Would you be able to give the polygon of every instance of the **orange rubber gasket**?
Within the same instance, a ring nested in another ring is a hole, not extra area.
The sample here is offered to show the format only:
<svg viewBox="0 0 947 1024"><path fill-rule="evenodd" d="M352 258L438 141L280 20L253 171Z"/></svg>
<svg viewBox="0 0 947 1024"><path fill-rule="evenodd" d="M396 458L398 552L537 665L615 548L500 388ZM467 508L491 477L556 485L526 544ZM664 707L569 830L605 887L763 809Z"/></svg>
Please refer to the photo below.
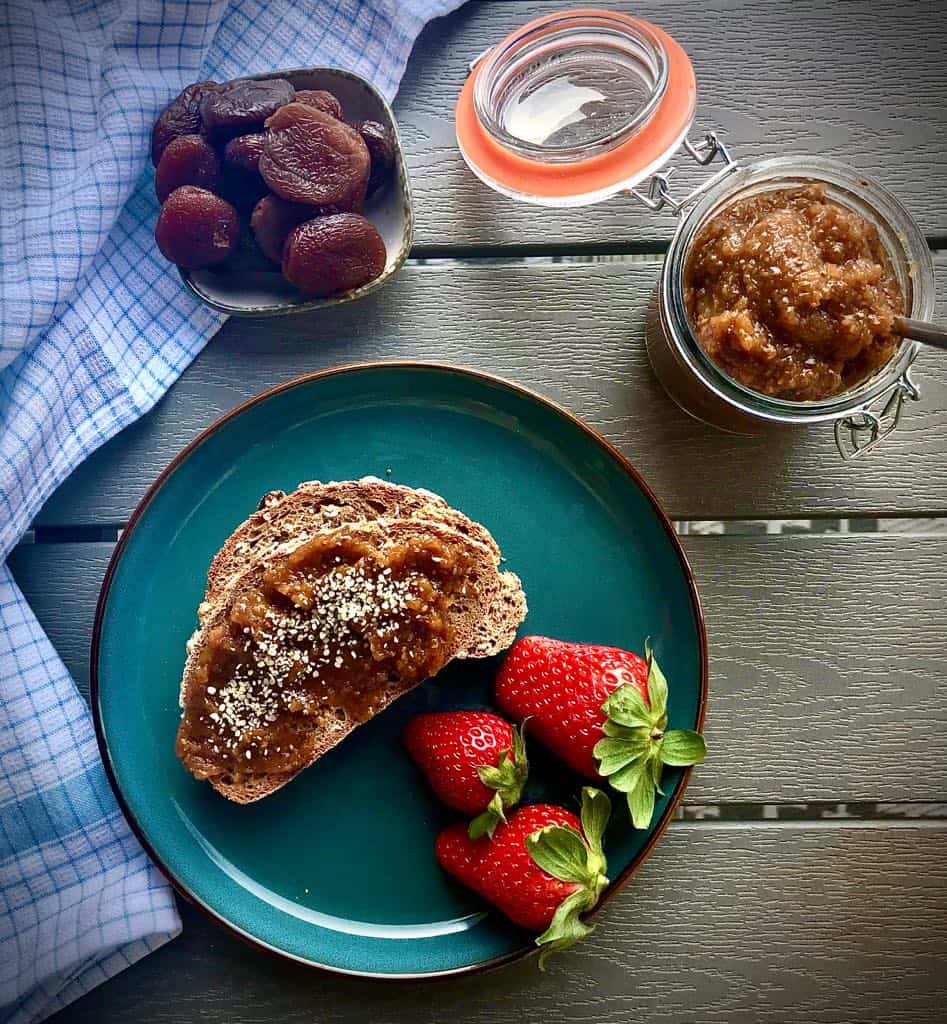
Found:
<svg viewBox="0 0 947 1024"><path fill-rule="evenodd" d="M651 117L635 135L612 150L583 161L561 164L540 162L523 157L503 147L485 130L477 116L473 100L474 86L485 61L497 48L484 55L469 75L458 98L455 114L457 139L463 153L479 173L503 187L526 197L573 199L615 190L658 169L677 148L690 127L696 104L696 80L689 56L672 37L653 24L612 11L581 9L567 13L577 16L607 15L635 25L645 24L664 45L668 62L668 75L665 93ZM561 18L565 12L556 12L528 23L499 43L498 48L525 31Z"/></svg>

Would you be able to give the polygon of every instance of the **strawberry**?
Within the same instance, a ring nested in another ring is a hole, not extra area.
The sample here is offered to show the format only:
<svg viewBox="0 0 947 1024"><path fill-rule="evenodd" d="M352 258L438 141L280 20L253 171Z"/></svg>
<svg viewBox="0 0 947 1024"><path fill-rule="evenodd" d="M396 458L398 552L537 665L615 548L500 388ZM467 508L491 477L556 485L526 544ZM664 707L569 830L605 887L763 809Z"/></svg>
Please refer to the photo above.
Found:
<svg viewBox="0 0 947 1024"><path fill-rule="evenodd" d="M531 636L517 640L509 651L495 681L495 697L500 708L518 722L530 717L529 730L579 774L591 779L600 777L593 749L602 736L601 726L606 719L601 710L604 702L615 689L626 684L636 687L643 697L647 696L647 663L638 655L615 648L568 643L550 638Z"/></svg>
<svg viewBox="0 0 947 1024"><path fill-rule="evenodd" d="M404 733L404 741L409 754L425 775L438 798L446 805L467 815L478 815L469 825L469 837L476 838L486 833L492 836L498 823L505 820L505 810L519 801L528 771L522 733L496 714L478 711L455 711L422 714L412 719Z"/></svg>
<svg viewBox="0 0 947 1024"><path fill-rule="evenodd" d="M608 882L602 838L610 813L609 799L603 792L586 786L582 794L581 821L562 807L546 804L531 805L516 810L507 821L499 824L492 839L471 839L461 824L447 827L435 842L435 853L443 869L494 905L515 923L526 929L542 932L535 941L541 949L540 968L550 954L568 948L594 929L579 916L594 907Z"/></svg>
<svg viewBox="0 0 947 1024"><path fill-rule="evenodd" d="M495 681L495 697L500 708L516 721L529 721L529 730L577 772L589 778L606 779L613 788L625 794L634 827L647 828L651 822L664 764L683 766L703 761L706 751L704 738L692 730L667 730L667 682L647 643L645 660L631 652L611 647L570 643L543 637L524 637L512 645Z"/></svg>

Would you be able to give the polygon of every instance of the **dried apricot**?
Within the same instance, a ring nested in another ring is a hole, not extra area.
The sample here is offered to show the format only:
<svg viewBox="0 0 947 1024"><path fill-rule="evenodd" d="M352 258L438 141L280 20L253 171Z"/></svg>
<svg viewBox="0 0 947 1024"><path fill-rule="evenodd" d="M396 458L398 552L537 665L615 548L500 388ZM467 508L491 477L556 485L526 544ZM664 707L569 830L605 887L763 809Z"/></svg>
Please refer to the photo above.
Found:
<svg viewBox="0 0 947 1024"><path fill-rule="evenodd" d="M216 188L219 174L219 163L216 153L206 140L198 135L184 135L173 139L165 148L159 161L155 178L155 187L159 202L164 202L173 191L183 185L194 185L212 191Z"/></svg>
<svg viewBox="0 0 947 1024"><path fill-rule="evenodd" d="M238 214L232 205L206 189L185 185L173 191L162 207L157 221L155 236L159 249L166 258L184 268L195 269L219 263L228 257L237 245L240 233Z"/></svg>
<svg viewBox="0 0 947 1024"><path fill-rule="evenodd" d="M267 194L269 190L259 173L258 164L264 136L260 133L240 136L229 141L224 149L220 181L217 191L240 211L248 213L261 198Z"/></svg>
<svg viewBox="0 0 947 1024"><path fill-rule="evenodd" d="M262 153L265 136L262 132L240 136L230 140L226 145L224 151L224 160L237 166L249 172L259 173L259 160Z"/></svg>
<svg viewBox="0 0 947 1024"><path fill-rule="evenodd" d="M376 278L383 272L386 262L386 248L383 240L373 225L359 214L340 213L308 220L293 229L285 242L282 266L284 276L307 296L322 297L361 286Z"/></svg>
<svg viewBox="0 0 947 1024"><path fill-rule="evenodd" d="M384 125L376 121L367 120L355 125L369 152L371 163L367 189L367 193L371 195L379 191L390 179L395 160L395 146L392 132Z"/></svg>
<svg viewBox="0 0 947 1024"><path fill-rule="evenodd" d="M157 167L164 150L171 141L180 136L204 133L200 110L202 98L218 88L217 83L208 81L188 85L164 110L159 116L152 130L151 156L153 165Z"/></svg>
<svg viewBox="0 0 947 1024"><path fill-rule="evenodd" d="M296 101L329 114L336 118L341 120L343 115L341 103L335 95L325 90L302 90L296 92Z"/></svg>
<svg viewBox="0 0 947 1024"><path fill-rule="evenodd" d="M320 211L314 207L290 202L273 195L267 195L255 205L251 219L251 227L261 250L268 258L277 263L281 263L284 243L291 230L299 224L319 215Z"/></svg>
<svg viewBox="0 0 947 1024"><path fill-rule="evenodd" d="M291 84L283 79L265 80L242 80L226 83L204 97L201 103L201 115L205 129L212 141L219 144L239 135L257 131L268 117L281 107L292 102L295 92Z"/></svg>
<svg viewBox="0 0 947 1024"><path fill-rule="evenodd" d="M268 132L259 164L261 174L273 192L288 200L316 205L333 204L350 207L358 204L364 196L370 165L368 150L360 135L352 127L324 112L300 103L292 103L283 107L266 121Z"/></svg>

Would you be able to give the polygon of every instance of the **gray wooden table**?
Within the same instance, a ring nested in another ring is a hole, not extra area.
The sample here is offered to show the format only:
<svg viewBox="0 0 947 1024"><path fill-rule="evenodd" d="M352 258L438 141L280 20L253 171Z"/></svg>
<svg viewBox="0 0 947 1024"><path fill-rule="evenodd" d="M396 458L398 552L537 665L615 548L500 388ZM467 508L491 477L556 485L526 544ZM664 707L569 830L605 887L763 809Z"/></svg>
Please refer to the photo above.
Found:
<svg viewBox="0 0 947 1024"><path fill-rule="evenodd" d="M886 447L861 463L842 464L825 429L771 441L727 437L692 423L665 398L649 371L642 344L643 321L673 223L620 200L575 212L538 211L497 198L466 172L453 142L452 109L468 60L511 28L560 4L518 1L471 4L421 34L396 105L413 175L418 225L415 258L389 287L358 304L286 321L228 323L155 411L92 457L52 497L12 561L15 575L81 687L85 687L93 605L117 531L158 471L198 430L248 396L298 373L363 358L428 358L469 364L523 382L562 402L604 432L637 465L681 527L706 608L711 649L710 762L695 773L681 816L634 882L609 906L594 937L543 977L529 961L493 974L426 985L383 986L308 972L249 949L182 904L184 935L61 1013L56 1021L397 1022L565 1020L579 1024L634 1021L942 1021L947 985L947 532L942 529L947 510L947 359L924 355L916 373L924 396ZM947 8L943 3L646 1L610 3L654 19L678 37L694 58L701 91L697 128L725 126L740 157L796 152L843 158L889 184L917 218L935 250L941 317L947 316L947 199Z"/></svg>

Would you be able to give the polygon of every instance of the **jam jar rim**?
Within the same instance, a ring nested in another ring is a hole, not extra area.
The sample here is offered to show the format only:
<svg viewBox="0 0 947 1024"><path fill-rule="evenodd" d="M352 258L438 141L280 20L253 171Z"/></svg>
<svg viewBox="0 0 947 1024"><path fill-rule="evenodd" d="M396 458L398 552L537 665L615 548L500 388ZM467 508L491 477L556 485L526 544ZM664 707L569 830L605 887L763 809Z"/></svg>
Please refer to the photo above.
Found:
<svg viewBox="0 0 947 1024"><path fill-rule="evenodd" d="M498 145L526 159L565 163L580 162L611 150L634 136L652 118L665 94L668 85L670 60L667 48L655 27L645 20L635 16L605 9L583 8L560 12L535 19L510 32L484 56L473 90L473 103L477 117L485 130ZM658 67L648 100L621 126L598 138L576 145L549 146L520 139L508 132L495 117L486 96L492 77L502 69L504 60L532 35L553 30L568 31L570 27L586 27L590 18L597 19L603 28L622 33L650 50L649 55Z"/></svg>
<svg viewBox="0 0 947 1024"><path fill-rule="evenodd" d="M906 315L925 320L932 317L935 293L932 257L924 234L898 198L881 183L844 162L822 157L791 156L765 159L744 165L719 183L683 213L663 264L660 285L660 316L667 339L689 370L719 399L749 416L764 421L792 424L810 424L838 420L867 409L881 397L889 395L910 368L922 346L905 338L894 356L878 372L844 392L815 401L781 399L743 386L714 364L695 338L684 302L684 275L692 246L701 229L715 213L742 194L750 194L770 188L819 184L828 186L830 196L882 228L882 243L900 279L906 279L912 289Z"/></svg>

